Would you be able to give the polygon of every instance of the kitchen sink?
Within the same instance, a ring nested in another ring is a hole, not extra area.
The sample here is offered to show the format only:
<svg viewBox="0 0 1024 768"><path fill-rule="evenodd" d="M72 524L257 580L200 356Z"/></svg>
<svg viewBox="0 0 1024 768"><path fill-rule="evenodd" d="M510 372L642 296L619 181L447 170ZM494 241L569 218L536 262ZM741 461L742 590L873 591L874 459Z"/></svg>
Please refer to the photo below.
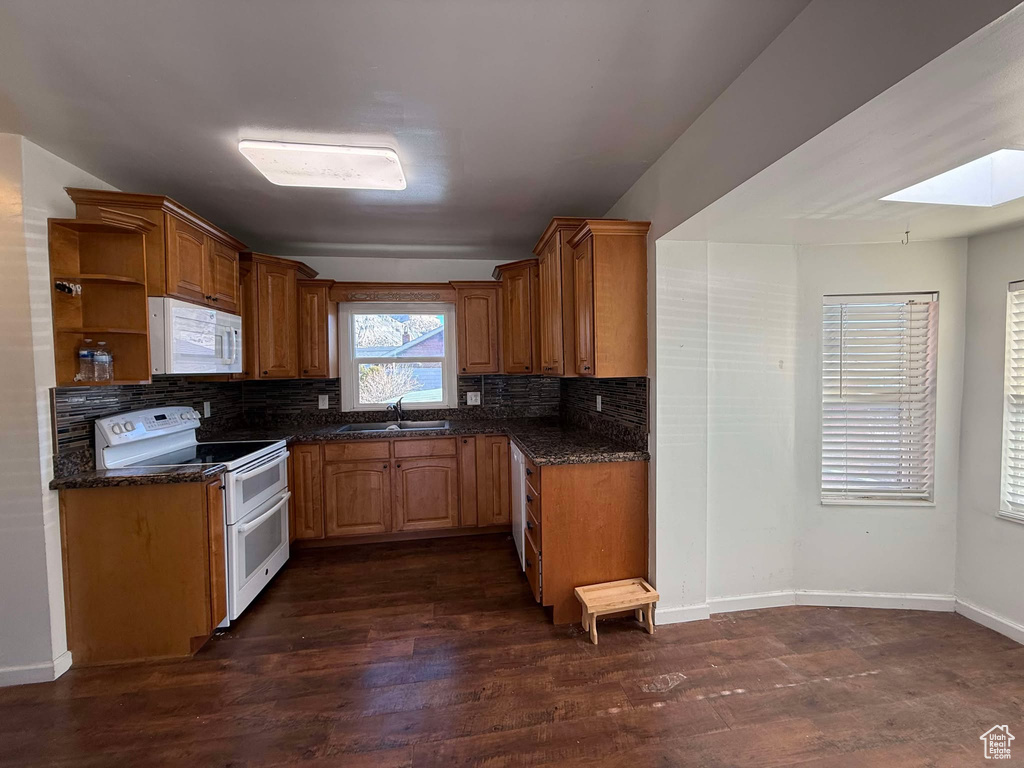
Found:
<svg viewBox="0 0 1024 768"><path fill-rule="evenodd" d="M405 420L401 421L354 423L345 425L336 431L341 432L386 432L449 429L449 421L445 420L425 421L413 421Z"/></svg>

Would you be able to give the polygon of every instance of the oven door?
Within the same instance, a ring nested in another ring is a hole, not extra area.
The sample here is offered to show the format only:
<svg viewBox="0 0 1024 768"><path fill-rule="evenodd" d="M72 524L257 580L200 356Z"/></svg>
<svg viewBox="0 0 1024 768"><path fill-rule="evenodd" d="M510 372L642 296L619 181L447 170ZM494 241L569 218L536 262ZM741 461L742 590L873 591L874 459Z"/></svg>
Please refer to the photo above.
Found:
<svg viewBox="0 0 1024 768"><path fill-rule="evenodd" d="M262 457L257 463L226 473L227 503L227 523L231 525L246 519L269 500L278 496L287 489L288 476L287 467L288 450Z"/></svg>
<svg viewBox="0 0 1024 768"><path fill-rule="evenodd" d="M292 493L286 491L241 521L228 527L229 593L229 615L232 621L238 617L280 569L289 557L288 501Z"/></svg>

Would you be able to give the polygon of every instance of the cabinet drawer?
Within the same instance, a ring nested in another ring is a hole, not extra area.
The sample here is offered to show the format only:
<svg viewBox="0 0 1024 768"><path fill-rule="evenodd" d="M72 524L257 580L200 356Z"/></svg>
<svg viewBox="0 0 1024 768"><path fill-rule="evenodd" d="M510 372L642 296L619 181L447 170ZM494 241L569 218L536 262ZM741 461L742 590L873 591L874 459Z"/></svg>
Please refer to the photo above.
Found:
<svg viewBox="0 0 1024 768"><path fill-rule="evenodd" d="M528 507L526 511L526 534L538 552L542 552L542 546L541 529L542 525L539 517L535 516L532 510Z"/></svg>
<svg viewBox="0 0 1024 768"><path fill-rule="evenodd" d="M526 477L529 484L539 493L541 489L541 472L539 467L524 453L524 459L526 470Z"/></svg>
<svg viewBox="0 0 1024 768"><path fill-rule="evenodd" d="M446 438L415 438L395 441L395 458L424 457L455 456L457 449L457 442L455 437Z"/></svg>
<svg viewBox="0 0 1024 768"><path fill-rule="evenodd" d="M529 537L525 537L524 543L526 552L525 556L526 576L536 601L540 604L542 595L541 570L540 558L535 547Z"/></svg>
<svg viewBox="0 0 1024 768"><path fill-rule="evenodd" d="M350 442L327 442L324 447L324 458L326 462L338 462L380 459L387 460L390 456L389 441L366 441L358 440Z"/></svg>
<svg viewBox="0 0 1024 768"><path fill-rule="evenodd" d="M528 483L525 491L526 499L526 510L538 521L542 520L541 501L541 497Z"/></svg>

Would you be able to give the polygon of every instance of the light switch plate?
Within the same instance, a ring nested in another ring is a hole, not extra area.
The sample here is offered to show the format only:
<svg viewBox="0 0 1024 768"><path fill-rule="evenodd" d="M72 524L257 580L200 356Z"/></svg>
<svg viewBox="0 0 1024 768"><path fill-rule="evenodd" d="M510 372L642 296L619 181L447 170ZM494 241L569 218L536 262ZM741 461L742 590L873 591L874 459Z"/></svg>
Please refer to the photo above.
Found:
<svg viewBox="0 0 1024 768"><path fill-rule="evenodd" d="M602 407L602 399L600 395L596 395L596 410L601 413Z"/></svg>
<svg viewBox="0 0 1024 768"><path fill-rule="evenodd" d="M318 396L318 409L323 410L328 409L329 405L329 396L323 394Z"/></svg>
<svg viewBox="0 0 1024 768"><path fill-rule="evenodd" d="M211 405L209 401L204 401L203 404L204 417L206 418L210 417L211 413Z"/></svg>
<svg viewBox="0 0 1024 768"><path fill-rule="evenodd" d="M467 405L481 405L481 392L467 392Z"/></svg>

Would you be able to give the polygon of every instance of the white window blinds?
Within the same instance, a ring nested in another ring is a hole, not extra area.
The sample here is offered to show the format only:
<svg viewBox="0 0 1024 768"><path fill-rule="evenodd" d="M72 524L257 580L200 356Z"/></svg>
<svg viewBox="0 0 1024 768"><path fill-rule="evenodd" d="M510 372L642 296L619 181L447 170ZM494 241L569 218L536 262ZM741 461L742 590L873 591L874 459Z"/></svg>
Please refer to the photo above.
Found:
<svg viewBox="0 0 1024 768"><path fill-rule="evenodd" d="M1006 337L1006 352L1004 374L1004 406L1001 499L1001 513L1005 516L1024 521L1024 281L1010 284L1007 302Z"/></svg>
<svg viewBox="0 0 1024 768"><path fill-rule="evenodd" d="M822 431L821 495L823 502L933 501L938 310L938 294L898 294L894 295L826 296L823 303Z"/></svg>

